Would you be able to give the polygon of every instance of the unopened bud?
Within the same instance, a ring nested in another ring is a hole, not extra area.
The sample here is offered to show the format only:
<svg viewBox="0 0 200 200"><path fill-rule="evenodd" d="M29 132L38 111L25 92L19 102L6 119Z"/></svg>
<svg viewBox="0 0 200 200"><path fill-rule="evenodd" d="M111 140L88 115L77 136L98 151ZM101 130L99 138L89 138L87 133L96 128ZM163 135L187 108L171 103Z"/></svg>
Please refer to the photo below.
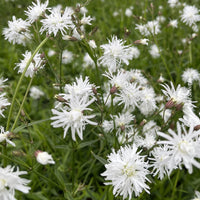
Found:
<svg viewBox="0 0 200 200"><path fill-rule="evenodd" d="M23 109L21 110L21 114L24 118L25 114L25 113Z"/></svg>
<svg viewBox="0 0 200 200"><path fill-rule="evenodd" d="M147 120L146 122L146 119L144 119L140 122L139 126L144 126L142 125L146 124Z"/></svg>
<svg viewBox="0 0 200 200"><path fill-rule="evenodd" d="M60 102L67 102L67 100L62 97L58 95L55 95L55 98Z"/></svg>
<svg viewBox="0 0 200 200"><path fill-rule="evenodd" d="M40 58L42 59L45 58L45 53L44 52L40 54Z"/></svg>
<svg viewBox="0 0 200 200"><path fill-rule="evenodd" d="M118 87L114 86L110 89L110 94L113 94L117 92L117 88Z"/></svg>
<svg viewBox="0 0 200 200"><path fill-rule="evenodd" d="M182 103L175 105L177 111L182 110L183 106L183 103Z"/></svg>
<svg viewBox="0 0 200 200"><path fill-rule="evenodd" d="M76 41L79 40L75 37L67 35L65 35L61 38L64 40L72 41Z"/></svg>
<svg viewBox="0 0 200 200"><path fill-rule="evenodd" d="M198 131L200 129L200 125L196 125L194 128L195 131Z"/></svg>
<svg viewBox="0 0 200 200"><path fill-rule="evenodd" d="M121 125L120 128L122 132L125 130L125 125Z"/></svg>
<svg viewBox="0 0 200 200"><path fill-rule="evenodd" d="M149 39L144 38L144 39L137 40L133 43L136 44L148 45L148 43Z"/></svg>
<svg viewBox="0 0 200 200"><path fill-rule="evenodd" d="M95 87L92 87L92 90L95 95L97 95L97 91Z"/></svg>
<svg viewBox="0 0 200 200"><path fill-rule="evenodd" d="M168 109L169 109L175 106L175 104L173 100L174 99L170 99L165 105L165 108Z"/></svg>

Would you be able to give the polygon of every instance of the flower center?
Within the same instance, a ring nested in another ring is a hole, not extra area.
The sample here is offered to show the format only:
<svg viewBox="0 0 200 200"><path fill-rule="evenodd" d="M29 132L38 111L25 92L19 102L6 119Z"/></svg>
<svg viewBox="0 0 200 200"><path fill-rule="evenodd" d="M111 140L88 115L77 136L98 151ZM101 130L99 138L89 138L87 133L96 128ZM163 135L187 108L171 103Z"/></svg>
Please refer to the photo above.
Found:
<svg viewBox="0 0 200 200"><path fill-rule="evenodd" d="M187 141L183 140L180 142L179 141L178 148L182 153L188 154L192 156L194 152L194 149Z"/></svg>
<svg viewBox="0 0 200 200"><path fill-rule="evenodd" d="M74 122L77 121L81 121L82 116L82 112L79 110L73 110L71 111L70 112L70 120Z"/></svg>
<svg viewBox="0 0 200 200"><path fill-rule="evenodd" d="M4 189L7 185L7 183L5 179L0 179L0 191Z"/></svg>
<svg viewBox="0 0 200 200"><path fill-rule="evenodd" d="M134 166L128 166L128 164L126 164L123 169L123 174L124 174L128 177L129 177L133 176L136 172L136 170L132 167Z"/></svg>

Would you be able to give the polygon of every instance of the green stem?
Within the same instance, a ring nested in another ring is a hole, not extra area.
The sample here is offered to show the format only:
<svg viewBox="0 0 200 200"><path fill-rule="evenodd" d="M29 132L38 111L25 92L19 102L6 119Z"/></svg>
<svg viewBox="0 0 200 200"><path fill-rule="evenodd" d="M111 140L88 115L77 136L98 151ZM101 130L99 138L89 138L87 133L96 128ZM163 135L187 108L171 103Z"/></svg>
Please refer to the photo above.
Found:
<svg viewBox="0 0 200 200"><path fill-rule="evenodd" d="M12 99L12 102L10 108L8 117L7 122L6 131L8 131L10 123L12 113L16 97L17 94L19 90L19 88L23 79L28 68L33 59L36 54L45 43L47 42L48 38L47 36L39 45L34 52L31 57L28 61L24 70L18 82L17 86L15 90L14 95Z"/></svg>
<svg viewBox="0 0 200 200"><path fill-rule="evenodd" d="M22 109L27 96L31 86L34 76L34 73L33 76L30 81L25 94L23 100L21 104L18 112L13 125L11 129L11 133L13 131L15 127L17 122Z"/></svg>
<svg viewBox="0 0 200 200"><path fill-rule="evenodd" d="M174 184L172 194L172 199L174 199L175 191L176 193L176 188L178 181L180 173L180 170L178 170Z"/></svg>
<svg viewBox="0 0 200 200"><path fill-rule="evenodd" d="M189 59L191 65L192 63L192 41L189 45Z"/></svg>
<svg viewBox="0 0 200 200"><path fill-rule="evenodd" d="M60 82L59 80L60 84L60 91L62 94L62 56L63 52L61 49L60 56Z"/></svg>

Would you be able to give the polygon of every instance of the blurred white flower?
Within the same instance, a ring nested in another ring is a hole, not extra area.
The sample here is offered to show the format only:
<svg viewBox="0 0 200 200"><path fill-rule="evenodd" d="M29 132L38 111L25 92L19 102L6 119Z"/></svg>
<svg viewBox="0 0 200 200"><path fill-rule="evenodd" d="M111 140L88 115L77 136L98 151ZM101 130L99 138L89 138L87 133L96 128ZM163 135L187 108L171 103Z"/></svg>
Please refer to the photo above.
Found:
<svg viewBox="0 0 200 200"><path fill-rule="evenodd" d="M191 200L200 200L200 192L196 191L195 192L195 197Z"/></svg>
<svg viewBox="0 0 200 200"><path fill-rule="evenodd" d="M133 58L135 58L135 59L139 57L140 56L140 52L138 48L136 47L131 47L130 51L132 51Z"/></svg>
<svg viewBox="0 0 200 200"><path fill-rule="evenodd" d="M134 192L135 196L139 196L142 191L145 190L148 194L149 192L149 186L145 183L150 180L146 177L149 173L148 168L149 167L148 163L144 161L145 157L140 155L140 152L137 152L137 147L133 144L132 146L128 146L122 147L116 152L115 153L114 149L110 155L108 155L108 164L105 164L106 171L100 175L105 176L105 181L110 181L105 183L107 185L112 185L113 187L113 194L116 196L120 195L121 196L122 196L124 200L125 198L129 197L129 200L133 197Z"/></svg>
<svg viewBox="0 0 200 200"><path fill-rule="evenodd" d="M14 171L14 168L16 167L11 167L9 164L8 166L4 168L0 167L0 199L5 200L15 200L15 189L24 193L28 193L31 188L26 185L31 181L24 178L21 178L18 176L23 175L28 173L25 171L19 171L18 167L16 171Z"/></svg>
<svg viewBox="0 0 200 200"><path fill-rule="evenodd" d="M160 57L160 50L157 46L157 44L156 46L155 44L151 46L149 52L153 58L157 58Z"/></svg>
<svg viewBox="0 0 200 200"><path fill-rule="evenodd" d="M195 69L189 68L185 70L182 75L182 79L184 83L189 83L187 84L191 86L194 80L195 81L199 81L200 77L200 75L198 71Z"/></svg>
<svg viewBox="0 0 200 200"><path fill-rule="evenodd" d="M35 155L37 162L43 165L51 164L55 164L55 163L51 155L46 152L45 152L38 150L35 152Z"/></svg>
<svg viewBox="0 0 200 200"><path fill-rule="evenodd" d="M178 20L174 19L175 20L170 20L169 25L170 26L174 28L177 28L178 26Z"/></svg>
<svg viewBox="0 0 200 200"><path fill-rule="evenodd" d="M8 28L4 28L3 30L3 34L6 40L7 40L11 43L16 44L21 44L25 46L26 42L31 40L31 36L29 28L31 24L28 22L21 19L22 18L16 19L16 18L14 15L12 18L12 21L8 21Z"/></svg>
<svg viewBox="0 0 200 200"><path fill-rule="evenodd" d="M125 10L125 14L127 17L131 17L133 13L132 14L132 9L128 8Z"/></svg>
<svg viewBox="0 0 200 200"><path fill-rule="evenodd" d="M171 8L173 8L177 6L179 2L178 0L168 0L168 3Z"/></svg>
<svg viewBox="0 0 200 200"><path fill-rule="evenodd" d="M194 6L192 6L186 5L183 10L183 12L181 16L181 19L185 24L190 26L191 28L194 24L195 25L196 22L200 21L200 19L199 10Z"/></svg>
<svg viewBox="0 0 200 200"><path fill-rule="evenodd" d="M42 96L44 96L44 92L37 88L38 87L32 86L30 89L30 96L34 99L38 99Z"/></svg>
<svg viewBox="0 0 200 200"><path fill-rule="evenodd" d="M62 63L64 64L68 64L72 62L73 58L73 53L67 50L64 50L62 53Z"/></svg>

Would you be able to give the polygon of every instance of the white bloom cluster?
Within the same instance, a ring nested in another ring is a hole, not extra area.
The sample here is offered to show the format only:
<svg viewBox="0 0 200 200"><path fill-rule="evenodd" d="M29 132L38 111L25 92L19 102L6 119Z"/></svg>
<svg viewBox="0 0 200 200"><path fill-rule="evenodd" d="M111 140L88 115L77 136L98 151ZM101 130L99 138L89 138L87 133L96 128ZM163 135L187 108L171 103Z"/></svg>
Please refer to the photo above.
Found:
<svg viewBox="0 0 200 200"><path fill-rule="evenodd" d="M62 94L58 94L64 99L64 107L60 107L56 109L52 109L52 112L54 116L50 118L52 119L51 120L55 121L50 124L55 128L60 127L64 128L64 139L70 127L71 129L72 138L75 142L76 139L75 134L77 132L81 140L83 140L83 129L84 131L86 125L89 124L93 125L97 125L97 123L90 120L91 119L95 117L95 115L89 115L85 114L87 110L88 111L92 111L92 109L87 107L90 105L95 101L95 98L92 93L92 89L93 85L89 83L88 76L84 81L81 76L79 79L77 78L73 85L66 84L65 89L66 93Z"/></svg>

